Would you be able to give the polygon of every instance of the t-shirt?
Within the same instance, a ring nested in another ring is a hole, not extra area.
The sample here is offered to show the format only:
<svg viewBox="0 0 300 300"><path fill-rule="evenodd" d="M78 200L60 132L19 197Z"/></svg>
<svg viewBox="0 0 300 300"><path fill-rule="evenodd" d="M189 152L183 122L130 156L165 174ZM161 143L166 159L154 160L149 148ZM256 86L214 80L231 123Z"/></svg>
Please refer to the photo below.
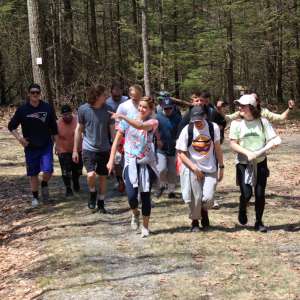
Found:
<svg viewBox="0 0 300 300"><path fill-rule="evenodd" d="M262 149L268 141L277 136L272 126L266 118L262 118L260 119L256 119L251 121L247 121L244 119L240 120L236 120L231 123L230 129L229 138L233 140L237 140L240 146L251 151L256 151ZM247 158L242 154L238 153L237 161L243 163L247 163ZM257 162L260 162L264 160L265 156L257 158Z"/></svg>
<svg viewBox="0 0 300 300"><path fill-rule="evenodd" d="M206 173L213 173L217 171L215 155L214 154L214 144L210 137L208 124L205 120L205 125L203 129L199 129L194 126L193 131L193 137L191 145L188 148L188 129L189 125L186 125L181 132L178 139L176 143L176 149L181 151L188 152L190 158L193 163L195 163L200 170ZM220 142L220 130L217 124L212 123L214 128L214 142Z"/></svg>
<svg viewBox="0 0 300 300"><path fill-rule="evenodd" d="M109 111L113 110L106 103L100 108L96 109L87 103L80 106L78 110L78 122L84 126L83 138L83 142L82 149L97 152L104 152L109 151L111 146L110 141L110 125L114 123L109 112Z"/></svg>
<svg viewBox="0 0 300 300"><path fill-rule="evenodd" d="M148 131L144 130L137 129L129 125L126 121L122 120L118 125L118 129L121 133L125 134L125 142L124 147L125 155L128 155L132 157L142 158L146 156L151 151L153 151L153 137L156 130L158 126L158 121L155 119L150 119L146 121L145 120L144 124L151 125L152 129Z"/></svg>
<svg viewBox="0 0 300 300"><path fill-rule="evenodd" d="M119 105L118 110L117 108L117 113L124 115L131 119L135 119L138 114L138 105L134 103L132 99L130 99L126 101Z"/></svg>
<svg viewBox="0 0 300 300"><path fill-rule="evenodd" d="M115 101L110 95L110 97L106 99L106 104L110 106L111 107L113 112L116 112L120 104L121 104L128 100L128 97L126 96L121 96L121 99L119 101Z"/></svg>
<svg viewBox="0 0 300 300"><path fill-rule="evenodd" d="M58 131L57 147L58 151L59 154L64 153L71 153L73 152L74 142L74 135L78 120L76 115L73 115L73 119L72 119L71 123L67 123L61 118L57 121ZM79 145L79 147L78 151L81 151L81 145Z"/></svg>
<svg viewBox="0 0 300 300"><path fill-rule="evenodd" d="M51 135L57 135L58 131L54 111L50 105L44 101L40 101L39 105L36 107L32 106L29 102L19 107L10 121L8 125L8 130L12 131L18 128L19 125L21 125L23 137L26 138L29 144L26 148L42 148L46 146L52 142Z"/></svg>

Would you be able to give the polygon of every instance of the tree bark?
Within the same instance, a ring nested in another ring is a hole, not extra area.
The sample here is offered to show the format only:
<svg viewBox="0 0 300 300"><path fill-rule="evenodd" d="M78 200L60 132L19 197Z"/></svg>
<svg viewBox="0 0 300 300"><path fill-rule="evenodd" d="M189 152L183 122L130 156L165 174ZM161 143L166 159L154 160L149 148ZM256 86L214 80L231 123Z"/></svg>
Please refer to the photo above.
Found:
<svg viewBox="0 0 300 300"><path fill-rule="evenodd" d="M90 5L91 23L90 28L91 42L92 52L95 59L98 60L99 58L99 52L98 43L97 30L96 11L95 0L90 0Z"/></svg>
<svg viewBox="0 0 300 300"><path fill-rule="evenodd" d="M178 30L177 20L178 16L178 7L177 0L174 0L173 15L174 24L173 28L173 32L174 52L174 79L175 91L175 95L178 99L180 96L180 89L179 78L178 63L177 54Z"/></svg>
<svg viewBox="0 0 300 300"><path fill-rule="evenodd" d="M44 45L43 44L43 39L41 22L40 17L40 6L38 0L27 0L28 17L29 29L31 52L32 64L33 76L34 82L38 83L41 87L42 91L42 95L46 98L51 106L54 107L51 90L47 64L48 63L46 58ZM42 58L42 64L40 65L37 64L37 58Z"/></svg>
<svg viewBox="0 0 300 300"><path fill-rule="evenodd" d="M143 48L144 68L144 77L145 95L147 96L151 96L150 77L149 54L149 44L148 37L147 16L147 11L148 5L147 0L143 0L141 1L142 19L142 42Z"/></svg>
<svg viewBox="0 0 300 300"><path fill-rule="evenodd" d="M159 16L159 25L160 45L160 74L159 78L160 82L160 89L163 90L165 89L165 72L164 68L165 50L165 39L163 21L163 0L158 0Z"/></svg>
<svg viewBox="0 0 300 300"><path fill-rule="evenodd" d="M6 103L6 86L5 73L5 69L4 65L3 56L0 50L0 105L5 105Z"/></svg>

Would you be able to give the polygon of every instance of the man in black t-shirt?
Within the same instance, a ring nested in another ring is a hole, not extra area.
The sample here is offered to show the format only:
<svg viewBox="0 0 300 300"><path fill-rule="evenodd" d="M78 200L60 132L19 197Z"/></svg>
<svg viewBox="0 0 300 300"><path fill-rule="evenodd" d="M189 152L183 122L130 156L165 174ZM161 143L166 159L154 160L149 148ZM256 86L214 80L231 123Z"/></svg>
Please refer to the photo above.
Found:
<svg viewBox="0 0 300 300"><path fill-rule="evenodd" d="M32 201L32 207L35 207L39 205L39 198L38 191L39 181L38 176L40 172L43 172L41 187L43 201L46 203L49 199L48 182L53 174L53 146L52 135L56 141L58 132L54 110L52 108L49 104L41 100L41 87L37 84L30 84L28 91L29 100L18 108L8 125L8 129L24 148L27 172L27 176L29 176L33 198ZM19 125L21 125L22 131L22 135L19 134L18 129Z"/></svg>

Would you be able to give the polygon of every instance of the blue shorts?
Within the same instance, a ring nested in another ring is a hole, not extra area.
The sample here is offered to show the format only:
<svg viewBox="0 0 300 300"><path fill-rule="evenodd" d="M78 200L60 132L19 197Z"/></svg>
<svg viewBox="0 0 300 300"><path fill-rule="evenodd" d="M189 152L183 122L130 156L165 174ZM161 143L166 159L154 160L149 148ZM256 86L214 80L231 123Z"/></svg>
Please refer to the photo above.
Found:
<svg viewBox="0 0 300 300"><path fill-rule="evenodd" d="M27 172L27 176L36 176L41 172L53 174L53 145L51 142L50 144L42 148L30 149L31 148L26 149L25 147L25 156Z"/></svg>

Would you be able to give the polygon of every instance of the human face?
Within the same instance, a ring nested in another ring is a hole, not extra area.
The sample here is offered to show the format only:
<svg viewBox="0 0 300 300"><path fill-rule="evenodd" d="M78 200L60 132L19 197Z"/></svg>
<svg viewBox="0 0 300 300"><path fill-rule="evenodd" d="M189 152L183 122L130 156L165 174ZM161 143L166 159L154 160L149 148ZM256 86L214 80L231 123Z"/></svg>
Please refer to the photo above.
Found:
<svg viewBox="0 0 300 300"><path fill-rule="evenodd" d="M253 118L249 105L246 105L238 104L240 115L242 117L246 120L253 120Z"/></svg>
<svg viewBox="0 0 300 300"><path fill-rule="evenodd" d="M31 102L35 103L39 101L41 96L41 91L37 89L33 88L35 89L31 89L29 92L29 96L30 102Z"/></svg>
<svg viewBox="0 0 300 300"><path fill-rule="evenodd" d="M194 94L191 96L192 102L192 103L195 107L196 106L201 104L201 97Z"/></svg>
<svg viewBox="0 0 300 300"><path fill-rule="evenodd" d="M141 94L137 89L133 88L131 90L130 88L129 94L130 98L137 102L139 101L142 96Z"/></svg>
<svg viewBox="0 0 300 300"><path fill-rule="evenodd" d="M206 98L200 97L200 105L202 106L210 104L209 103L209 98Z"/></svg>
<svg viewBox="0 0 300 300"><path fill-rule="evenodd" d="M62 114L62 118L65 123L71 123L73 118L72 112L67 112Z"/></svg>
<svg viewBox="0 0 300 300"><path fill-rule="evenodd" d="M93 107L101 107L105 102L108 96L108 92L106 90L102 95L98 96L94 104L93 103Z"/></svg>
<svg viewBox="0 0 300 300"><path fill-rule="evenodd" d="M196 128L199 129L203 129L205 125L204 120L198 120L200 121L195 121L194 123Z"/></svg>
<svg viewBox="0 0 300 300"><path fill-rule="evenodd" d="M152 111L149 106L147 102L145 101L140 101L139 104L138 109L140 117L143 120L147 118L147 117L151 115Z"/></svg>
<svg viewBox="0 0 300 300"><path fill-rule="evenodd" d="M121 99L122 93L122 89L121 89L118 87L114 87L111 91L111 95L113 99L113 100L118 101Z"/></svg>
<svg viewBox="0 0 300 300"><path fill-rule="evenodd" d="M171 115L173 111L173 107L165 107L163 110L165 115L168 116L170 116Z"/></svg>

